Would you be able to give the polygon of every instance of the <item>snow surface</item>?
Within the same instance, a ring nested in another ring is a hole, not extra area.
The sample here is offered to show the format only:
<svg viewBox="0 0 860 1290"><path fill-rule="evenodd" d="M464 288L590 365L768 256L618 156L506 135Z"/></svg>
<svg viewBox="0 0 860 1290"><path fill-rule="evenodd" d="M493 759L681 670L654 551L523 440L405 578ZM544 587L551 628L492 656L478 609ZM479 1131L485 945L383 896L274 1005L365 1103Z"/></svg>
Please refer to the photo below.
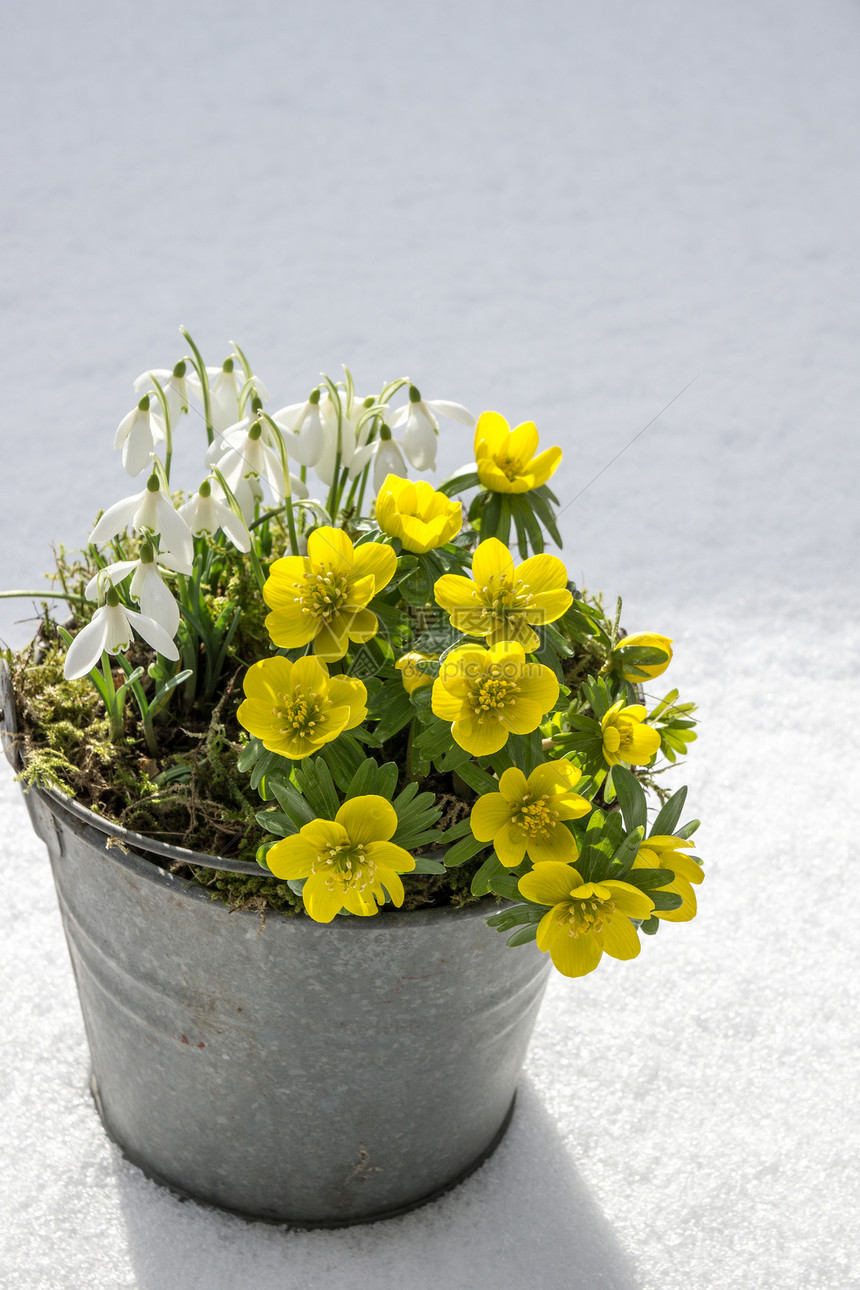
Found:
<svg viewBox="0 0 860 1290"><path fill-rule="evenodd" d="M9 1290L254 1290L362 1288L716 1290L860 1287L858 923L845 882L857 857L857 574L860 341L859 7L850 0L728 0L706 7L690 0L385 3L101 3L33 2L4 27L2 224L5 399L0 587L37 587L53 540L75 546L100 508L133 490L110 446L139 370L179 356L178 323L188 325L213 363L238 339L280 403L302 397L325 371L349 362L362 389L407 371L426 394L537 421L545 443L561 442L564 551L574 576L625 599L625 625L676 638L671 680L702 705L703 730L687 773L708 872L694 924L663 928L634 964L605 963L584 982L554 981L539 1020L517 1116L499 1152L459 1190L411 1216L345 1232L287 1233L181 1203L142 1178L105 1139L86 1090L85 1042L46 860L9 774L2 773L4 1066L0 1283ZM32 630L28 603L0 601L0 636L21 645ZM441 468L463 460L463 435L449 426ZM189 436L178 452L195 487L199 448Z"/></svg>

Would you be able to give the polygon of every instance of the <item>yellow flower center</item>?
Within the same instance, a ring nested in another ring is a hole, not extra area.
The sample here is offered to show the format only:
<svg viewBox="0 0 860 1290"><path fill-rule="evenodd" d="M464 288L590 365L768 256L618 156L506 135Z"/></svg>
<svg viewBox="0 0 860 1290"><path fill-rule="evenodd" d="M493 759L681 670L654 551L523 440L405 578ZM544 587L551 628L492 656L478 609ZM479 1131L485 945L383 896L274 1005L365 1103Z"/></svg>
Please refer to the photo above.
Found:
<svg viewBox="0 0 860 1290"><path fill-rule="evenodd" d="M559 818L558 813L550 809L548 805L548 797L544 795L532 802L524 800L518 811L514 816L512 822L520 828L530 837L549 837Z"/></svg>
<svg viewBox="0 0 860 1290"><path fill-rule="evenodd" d="M320 566L301 580L294 583L294 588L299 594L302 614L308 614L326 622L338 613L348 598L348 582L344 575L334 573L325 566Z"/></svg>
<svg viewBox="0 0 860 1290"><path fill-rule="evenodd" d="M500 454L496 459L496 464L510 481L517 478L522 474L523 468L523 463L519 458L513 457L508 453L504 455Z"/></svg>
<svg viewBox="0 0 860 1290"><path fill-rule="evenodd" d="M366 856L364 846L360 844L343 843L323 850L316 858L311 867L311 873L325 873L325 886L331 890L338 890L342 893L352 890L362 890L375 881L376 863Z"/></svg>
<svg viewBox="0 0 860 1290"><path fill-rule="evenodd" d="M611 889L596 883L587 883L573 891L558 916L559 926L567 926L568 934L575 938L585 935L601 933L605 925L615 910L615 904L611 897Z"/></svg>
<svg viewBox="0 0 860 1290"><path fill-rule="evenodd" d="M291 698L286 698L280 707L273 708L273 715L282 722L280 733L286 734L297 732L310 738L314 736L315 729L320 710L320 705L316 696L306 697L299 688Z"/></svg>
<svg viewBox="0 0 860 1290"><path fill-rule="evenodd" d="M507 705L516 704L515 696L519 688L514 682L504 679L497 674L499 669L494 666L474 687L469 697L475 715L479 720L492 713L501 721L501 710Z"/></svg>

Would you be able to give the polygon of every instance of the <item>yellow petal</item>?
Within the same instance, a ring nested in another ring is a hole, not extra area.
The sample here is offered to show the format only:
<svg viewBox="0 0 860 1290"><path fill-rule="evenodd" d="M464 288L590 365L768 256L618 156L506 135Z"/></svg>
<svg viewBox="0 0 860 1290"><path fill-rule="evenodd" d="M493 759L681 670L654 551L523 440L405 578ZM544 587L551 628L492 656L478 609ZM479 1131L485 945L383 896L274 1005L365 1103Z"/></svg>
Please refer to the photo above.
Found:
<svg viewBox="0 0 860 1290"><path fill-rule="evenodd" d="M452 726L452 735L456 743L474 756L489 755L500 750L507 741L508 731L501 722L482 720L468 715L455 721Z"/></svg>
<svg viewBox="0 0 860 1290"><path fill-rule="evenodd" d="M344 676L338 676L331 679L329 683L329 700L334 705L347 707L349 714L344 729L350 730L356 727L366 717L367 691L365 685L357 679Z"/></svg>
<svg viewBox="0 0 860 1290"><path fill-rule="evenodd" d="M476 425L474 439L476 455L478 454L480 445L485 444L488 452L491 456L506 442L509 431L508 422L499 413L487 411L480 415Z"/></svg>
<svg viewBox="0 0 860 1290"><path fill-rule="evenodd" d="M557 970L567 977L574 978L586 975L596 968L602 956L602 947L598 936L593 933L588 933L573 937L565 924L559 923L553 912L545 918L551 919L545 937L552 961Z"/></svg>
<svg viewBox="0 0 860 1290"><path fill-rule="evenodd" d="M632 885L619 880L607 880L604 886L609 889L613 901L618 911L626 916L641 919L647 919L653 910L653 902L648 895Z"/></svg>
<svg viewBox="0 0 860 1290"><path fill-rule="evenodd" d="M505 770L500 779L499 789L501 793L512 806L518 806L530 791L530 782L521 770L514 766Z"/></svg>
<svg viewBox="0 0 860 1290"><path fill-rule="evenodd" d="M355 563L353 543L342 529L329 526L323 526L313 531L308 539L308 557L315 571L324 568L347 578L355 576Z"/></svg>
<svg viewBox="0 0 860 1290"><path fill-rule="evenodd" d="M356 576L363 577L370 576L374 578L376 593L385 587L394 575L397 565L397 558L392 547L378 543L369 542L361 544L354 548L354 560Z"/></svg>
<svg viewBox="0 0 860 1290"><path fill-rule="evenodd" d="M539 437L534 422L524 422L511 431L509 439L505 447L510 456L524 465L531 462L538 445Z"/></svg>
<svg viewBox="0 0 860 1290"><path fill-rule="evenodd" d="M493 844L498 858L503 865L510 869L516 868L522 861L526 854L526 840L522 830L509 821L497 832L493 839Z"/></svg>
<svg viewBox="0 0 860 1290"><path fill-rule="evenodd" d="M529 470L533 479L532 487L538 487L542 485L550 478L557 468L562 458L562 451L560 447L552 447L533 459L529 464Z"/></svg>
<svg viewBox="0 0 860 1290"><path fill-rule="evenodd" d="M388 885L384 876L384 872L405 873L411 872L415 867L415 858L401 846L389 841L376 841L366 845L366 853L377 866L380 878L384 885Z"/></svg>
<svg viewBox="0 0 860 1290"><path fill-rule="evenodd" d="M630 764L646 764L659 749L661 742L659 732L651 727L640 723L633 727L630 741L624 744L618 751L622 760Z"/></svg>
<svg viewBox="0 0 860 1290"><path fill-rule="evenodd" d="M555 905L569 900L571 892L581 885L582 880L578 871L569 864L554 861L543 863L519 879L518 889L526 899L538 904Z"/></svg>
<svg viewBox="0 0 860 1290"><path fill-rule="evenodd" d="M285 879L300 879L308 876L318 853L318 848L305 836L300 833L276 842L267 853L266 862L269 868L275 876Z"/></svg>
<svg viewBox="0 0 860 1290"><path fill-rule="evenodd" d="M476 605L475 585L470 579L458 575L446 574L437 579L434 585L434 596L438 604L447 612L459 608L475 609Z"/></svg>
<svg viewBox="0 0 860 1290"><path fill-rule="evenodd" d="M303 615L294 610L274 610L266 616L265 624L273 643L280 648L296 648L306 644L313 638L317 630L319 620L312 615Z"/></svg>
<svg viewBox="0 0 860 1290"><path fill-rule="evenodd" d="M284 694L288 693L293 665L289 660L278 656L257 661L248 668L243 679L243 689L247 698L257 700L270 706L279 701Z"/></svg>
<svg viewBox="0 0 860 1290"><path fill-rule="evenodd" d="M483 794L472 807L470 822L473 835L478 841L491 841L495 835L511 818L512 809L508 800L499 792Z"/></svg>
<svg viewBox="0 0 860 1290"><path fill-rule="evenodd" d="M431 710L438 717L445 721L452 722L457 721L464 709L463 699L451 693L441 678L433 681L433 688L431 696Z"/></svg>
<svg viewBox="0 0 860 1290"><path fill-rule="evenodd" d="M528 558L517 567L516 576L533 595L567 589L567 572L562 560L545 552Z"/></svg>
<svg viewBox="0 0 860 1290"><path fill-rule="evenodd" d="M528 839L526 845L529 858L536 865L559 862L567 864L578 859L578 848L570 831L562 823L557 823L546 838L537 835Z"/></svg>
<svg viewBox="0 0 860 1290"><path fill-rule="evenodd" d="M379 795L368 795L351 798L340 807L335 818L337 823L345 828L351 842L357 845L380 841L388 841L396 832L398 823L397 815L391 803Z"/></svg>
<svg viewBox="0 0 860 1290"><path fill-rule="evenodd" d="M329 689L329 674L326 665L310 655L306 655L291 665L291 673L288 692L293 695L300 686L305 693L325 697ZM273 659L273 663L285 660Z"/></svg>
<svg viewBox="0 0 860 1290"><path fill-rule="evenodd" d="M329 661L335 661L345 656L348 646L348 637L345 624L342 615L338 615L327 624L320 624L313 641L313 649L316 657Z"/></svg>
<svg viewBox="0 0 860 1290"><path fill-rule="evenodd" d="M510 551L502 542L495 538L489 538L479 543L473 556L472 573L479 593L495 579L497 588L500 581L505 580L513 582L515 565Z"/></svg>
<svg viewBox="0 0 860 1290"><path fill-rule="evenodd" d="M536 795L565 793L575 785L582 778L582 771L564 758L543 763L532 771L528 779L528 790Z"/></svg>
<svg viewBox="0 0 860 1290"><path fill-rule="evenodd" d="M640 944L637 930L627 917L616 915L607 920L604 927L604 950L613 957L620 960L627 960L637 957L640 951Z"/></svg>
<svg viewBox="0 0 860 1290"><path fill-rule="evenodd" d="M263 599L270 608L279 608L295 601L297 593L295 583L303 583L312 571L310 561L302 557L282 557L271 565L268 577L263 588Z"/></svg>

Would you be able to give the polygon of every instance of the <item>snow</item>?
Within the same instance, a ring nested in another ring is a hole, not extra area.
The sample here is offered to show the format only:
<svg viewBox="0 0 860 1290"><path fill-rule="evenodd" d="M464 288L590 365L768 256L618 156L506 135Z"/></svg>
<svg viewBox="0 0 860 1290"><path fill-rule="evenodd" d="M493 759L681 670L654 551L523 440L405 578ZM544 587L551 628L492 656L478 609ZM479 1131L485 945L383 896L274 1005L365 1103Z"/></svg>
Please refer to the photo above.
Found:
<svg viewBox="0 0 860 1290"><path fill-rule="evenodd" d="M343 1232L287 1233L181 1203L142 1178L105 1139L88 1095L85 1042L43 847L31 833L17 786L2 772L4 1068L0 1281L11 1290L400 1287L654 1290L860 1287L857 1187L858 928L844 885L857 851L857 649L856 578L860 319L858 118L860 13L849 0L731 0L706 8L686 0L550 2L298 3L54 4L38 0L7 23L2 96L5 400L0 587L37 587L53 541L82 541L97 510L132 491L110 444L140 370L175 361L183 322L215 363L237 339L281 405L305 396L323 370L348 362L362 391L406 371L426 394L537 421L544 443L566 448L558 480L567 563L576 578L625 599L625 625L675 637L671 682L702 705L702 734L685 775L709 870L694 924L664 927L633 964L606 962L584 982L554 981L540 1016L515 1122L495 1157L458 1190L411 1216ZM0 601L0 636L21 645L33 629L28 602ZM463 459L463 435L449 424L440 451L442 471ZM177 454L194 487L201 450L188 433Z"/></svg>

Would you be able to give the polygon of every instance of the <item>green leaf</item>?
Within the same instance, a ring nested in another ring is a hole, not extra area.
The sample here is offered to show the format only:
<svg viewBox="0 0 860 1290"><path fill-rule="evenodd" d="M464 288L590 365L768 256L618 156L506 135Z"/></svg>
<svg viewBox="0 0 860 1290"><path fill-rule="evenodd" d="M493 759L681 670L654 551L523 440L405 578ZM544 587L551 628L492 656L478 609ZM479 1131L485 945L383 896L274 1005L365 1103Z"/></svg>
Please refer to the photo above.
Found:
<svg viewBox="0 0 860 1290"><path fill-rule="evenodd" d="M680 894L666 891L652 890L648 894L654 905L654 909L663 912L674 910L680 907L682 903L682 898Z"/></svg>
<svg viewBox="0 0 860 1290"><path fill-rule="evenodd" d="M480 479L474 463L469 463L451 475L444 481L436 486L436 490L450 497L456 493L463 492L480 486Z"/></svg>
<svg viewBox="0 0 860 1290"><path fill-rule="evenodd" d="M663 868L658 869L636 868L630 871L626 881L652 896L655 890L666 886L674 880L674 871Z"/></svg>
<svg viewBox="0 0 860 1290"><path fill-rule="evenodd" d="M645 825L640 825L629 833L624 839L616 851L612 859L612 878L618 880L626 879L632 868L641 845L645 830Z"/></svg>
<svg viewBox="0 0 860 1290"><path fill-rule="evenodd" d="M324 819L333 820L339 808L340 804L328 767L324 761L318 757L305 759L295 770L295 777L301 791L318 816Z"/></svg>
<svg viewBox="0 0 860 1290"><path fill-rule="evenodd" d="M380 742L385 742L399 732L416 714L409 697L400 683L398 689L391 692L393 687L386 686L374 703L374 709L380 707L382 714L373 732ZM377 714L375 710L370 713L371 718Z"/></svg>
<svg viewBox="0 0 860 1290"><path fill-rule="evenodd" d="M479 795L490 792L499 792L499 782L476 764L471 761L458 768L457 773L462 780Z"/></svg>
<svg viewBox="0 0 860 1290"><path fill-rule="evenodd" d="M527 924L516 931L507 939L506 944L509 947L514 947L528 943L536 940L538 928L537 924Z"/></svg>
<svg viewBox="0 0 860 1290"><path fill-rule="evenodd" d="M378 764L374 758L366 758L356 771L345 792L345 800L359 796L374 794L378 793Z"/></svg>
<svg viewBox="0 0 860 1290"><path fill-rule="evenodd" d="M655 915L651 915L647 920L641 922L639 930L647 935L654 935L659 929L659 920Z"/></svg>
<svg viewBox="0 0 860 1290"><path fill-rule="evenodd" d="M408 876L412 873L417 874L444 874L445 870L444 864L426 857L415 857L415 868L403 876Z"/></svg>
<svg viewBox="0 0 860 1290"><path fill-rule="evenodd" d="M647 800L644 790L635 775L625 767L618 765L612 768L612 779L627 830L630 832L641 827L647 829Z"/></svg>
<svg viewBox="0 0 860 1290"><path fill-rule="evenodd" d="M506 872L504 874L490 879L488 885L490 890L508 900L518 900L522 898L518 887L518 878Z"/></svg>
<svg viewBox="0 0 860 1290"><path fill-rule="evenodd" d="M470 835L463 838L448 849L444 857L445 868L459 867L487 848L488 843L479 841Z"/></svg>
<svg viewBox="0 0 860 1290"><path fill-rule="evenodd" d="M446 845L452 843L460 838L471 834L471 824L470 817L466 817L451 827L441 834L439 839L440 845Z"/></svg>
<svg viewBox="0 0 860 1290"><path fill-rule="evenodd" d="M269 781L269 787L282 810L299 828L316 818L314 812L309 804L292 783L279 777L272 777Z"/></svg>
<svg viewBox="0 0 860 1290"><path fill-rule="evenodd" d="M678 790L665 804L659 812L653 823L650 833L656 836L673 836L673 831L678 822L687 794L686 786Z"/></svg>
<svg viewBox="0 0 860 1290"><path fill-rule="evenodd" d="M488 895L491 889L490 884L493 879L499 877L506 872L505 867L493 852L484 862L473 878L471 885L471 893L476 896Z"/></svg>
<svg viewBox="0 0 860 1290"><path fill-rule="evenodd" d="M297 833L298 829L294 821L285 813L270 809L257 812L255 817L260 826L269 832L282 837L291 836Z"/></svg>
<svg viewBox="0 0 860 1290"><path fill-rule="evenodd" d="M676 829L675 835L688 840L698 829L701 823L698 819L693 819L680 828Z"/></svg>
<svg viewBox="0 0 860 1290"><path fill-rule="evenodd" d="M486 920L488 925L503 931L529 923L537 925L544 916L549 907L532 904L520 904L511 908L505 909L491 916Z"/></svg>

